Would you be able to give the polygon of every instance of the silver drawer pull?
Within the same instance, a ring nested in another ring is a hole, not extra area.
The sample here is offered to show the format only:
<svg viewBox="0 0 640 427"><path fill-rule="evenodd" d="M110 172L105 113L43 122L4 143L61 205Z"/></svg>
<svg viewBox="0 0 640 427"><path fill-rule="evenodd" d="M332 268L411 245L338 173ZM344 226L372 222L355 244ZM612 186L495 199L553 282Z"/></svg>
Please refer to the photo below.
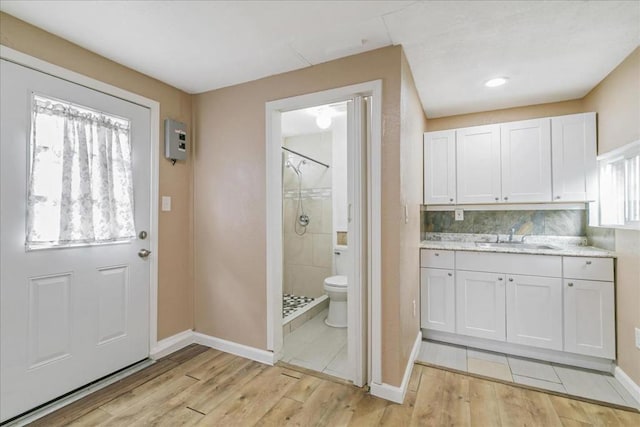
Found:
<svg viewBox="0 0 640 427"><path fill-rule="evenodd" d="M501 281L504 279L501 277L499 277L498 280Z"/></svg>
<svg viewBox="0 0 640 427"><path fill-rule="evenodd" d="M448 273L448 276L451 277L454 275L452 273Z"/></svg>
<svg viewBox="0 0 640 427"><path fill-rule="evenodd" d="M436 253L433 255L438 256L439 256L439 253Z"/></svg>
<svg viewBox="0 0 640 427"><path fill-rule="evenodd" d="M571 282L569 283L568 284L569 287L573 287L575 285Z"/></svg>
<svg viewBox="0 0 640 427"><path fill-rule="evenodd" d="M512 278L507 279L511 282L513 282L514 279Z"/></svg>
<svg viewBox="0 0 640 427"><path fill-rule="evenodd" d="M592 261L586 261L586 265L591 265L592 263Z"/></svg>

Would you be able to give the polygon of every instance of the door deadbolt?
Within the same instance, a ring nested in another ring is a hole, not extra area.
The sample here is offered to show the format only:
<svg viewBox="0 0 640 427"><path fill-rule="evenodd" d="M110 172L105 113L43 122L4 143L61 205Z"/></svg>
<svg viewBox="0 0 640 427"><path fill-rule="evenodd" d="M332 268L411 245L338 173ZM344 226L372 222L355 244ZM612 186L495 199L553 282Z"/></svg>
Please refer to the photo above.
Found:
<svg viewBox="0 0 640 427"><path fill-rule="evenodd" d="M146 239L148 235L146 231L142 230L144 231L140 231L140 234L139 232L138 237L142 240Z"/></svg>

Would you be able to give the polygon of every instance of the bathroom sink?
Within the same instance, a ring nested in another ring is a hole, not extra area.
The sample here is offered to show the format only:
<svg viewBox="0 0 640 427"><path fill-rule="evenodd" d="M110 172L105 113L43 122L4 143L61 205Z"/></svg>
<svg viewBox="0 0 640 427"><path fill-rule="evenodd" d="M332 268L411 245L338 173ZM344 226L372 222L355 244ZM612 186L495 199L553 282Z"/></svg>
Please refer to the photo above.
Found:
<svg viewBox="0 0 640 427"><path fill-rule="evenodd" d="M482 242L476 242L476 246L484 248L508 248L531 249L535 250L546 249L557 249L556 247L544 244L534 244L518 242L498 242L494 243Z"/></svg>

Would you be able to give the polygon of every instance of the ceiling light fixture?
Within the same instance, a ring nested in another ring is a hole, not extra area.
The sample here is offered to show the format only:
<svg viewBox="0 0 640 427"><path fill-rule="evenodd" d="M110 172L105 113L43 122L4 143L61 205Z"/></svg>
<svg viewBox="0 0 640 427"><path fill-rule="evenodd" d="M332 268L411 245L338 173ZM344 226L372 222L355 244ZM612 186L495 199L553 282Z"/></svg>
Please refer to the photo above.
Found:
<svg viewBox="0 0 640 427"><path fill-rule="evenodd" d="M508 82L508 78L506 77L497 77L499 78L494 78L487 81L483 84L487 87L492 87L490 88L501 86Z"/></svg>
<svg viewBox="0 0 640 427"><path fill-rule="evenodd" d="M319 128L324 130L329 128L331 126L333 113L330 108L324 108L317 111L316 124Z"/></svg>

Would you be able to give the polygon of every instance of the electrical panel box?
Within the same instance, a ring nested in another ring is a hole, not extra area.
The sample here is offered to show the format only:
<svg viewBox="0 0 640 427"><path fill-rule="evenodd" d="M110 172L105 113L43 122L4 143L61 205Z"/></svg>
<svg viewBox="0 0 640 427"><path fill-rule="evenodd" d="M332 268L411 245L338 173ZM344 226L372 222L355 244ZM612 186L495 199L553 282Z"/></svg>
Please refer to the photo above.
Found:
<svg viewBox="0 0 640 427"><path fill-rule="evenodd" d="M187 156L187 141L186 124L170 119L165 119L165 158L172 160L186 160Z"/></svg>

